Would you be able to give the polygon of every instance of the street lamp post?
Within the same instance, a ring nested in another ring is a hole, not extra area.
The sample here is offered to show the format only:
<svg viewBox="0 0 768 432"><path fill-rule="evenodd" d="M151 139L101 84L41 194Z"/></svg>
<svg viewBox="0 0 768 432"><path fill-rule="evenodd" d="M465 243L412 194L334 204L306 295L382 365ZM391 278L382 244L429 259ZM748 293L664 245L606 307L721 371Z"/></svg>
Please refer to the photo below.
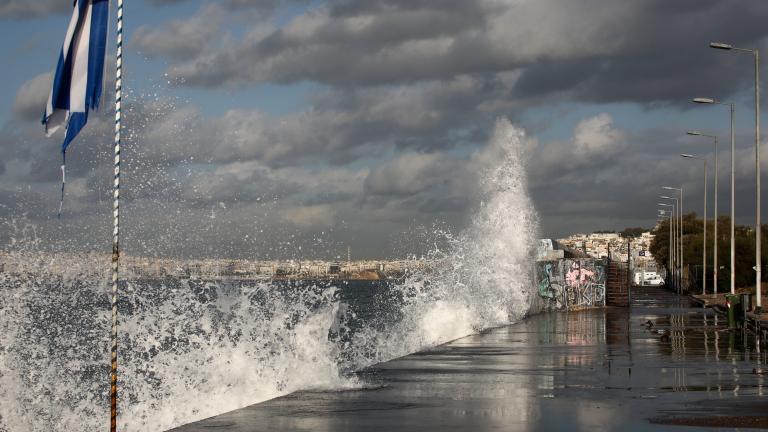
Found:
<svg viewBox="0 0 768 432"><path fill-rule="evenodd" d="M671 199L674 201L669 204L658 204L671 207L672 226L673 234L672 233L673 241L672 251L673 259L673 270L675 291L677 291L679 276L679 260L678 247L679 243L678 241L679 231L678 229L679 219L677 215L678 207L677 199Z"/></svg>
<svg viewBox="0 0 768 432"><path fill-rule="evenodd" d="M668 223L669 227L668 258L669 263L667 268L668 270L667 281L673 281L672 275L674 266L673 255L672 251L673 251L673 212L671 211L659 210L660 215L667 215ZM661 204L660 202L659 206L671 206L668 204Z"/></svg>
<svg viewBox="0 0 768 432"><path fill-rule="evenodd" d="M762 309L761 300L761 225L760 182L760 99L759 72L759 50L735 47L729 44L719 43L710 43L710 47L718 49L731 50L742 52L748 52L753 54L754 64L755 114L755 156L756 178L756 225L755 229L756 243L756 248L755 253L756 257L756 304L755 311L759 313Z"/></svg>
<svg viewBox="0 0 768 432"><path fill-rule="evenodd" d="M720 102L712 98L694 98L693 103L710 104L715 104L728 106L730 111L731 154L731 202L730 233L730 290L731 294L735 294L735 132L734 128L735 106L734 102L726 103ZM715 209L715 230L717 230L717 221L718 209L716 204ZM717 247L718 238L715 232L715 247ZM715 275L719 269L715 263ZM717 183L714 191L717 195ZM715 260L718 255L715 249ZM717 283L717 276L715 276L715 284ZM715 285L715 293L717 292Z"/></svg>
<svg viewBox="0 0 768 432"><path fill-rule="evenodd" d="M697 156L689 154L681 154L682 157L686 158L695 159L703 162L704 168L704 207L703 216L704 220L703 227L703 276L703 285L702 294L706 294L706 283L707 279L706 275L707 261L707 240L706 242L707 234L707 167L708 163L707 159ZM713 292L716 294L716 283L715 283ZM715 281L717 273L715 269ZM716 254L715 256L715 264L716 262ZM717 250L715 249L715 255Z"/></svg>
<svg viewBox="0 0 768 432"><path fill-rule="evenodd" d="M679 261L678 259L679 271L679 280L680 284L679 289L679 294L682 294L683 282L684 256L684 247L683 240L684 236L683 229L683 190L682 186L679 188L665 186L661 189L679 191L679 200L677 208L678 214L678 229L679 233L678 238L679 245L678 249Z"/></svg>
<svg viewBox="0 0 768 432"><path fill-rule="evenodd" d="M673 212L670 211L669 214L669 269L670 275L672 274L672 270L674 267L674 262L672 256L672 251L674 250L673 245L674 247L672 232L672 220L674 219Z"/></svg>
<svg viewBox="0 0 768 432"><path fill-rule="evenodd" d="M665 210L658 209L657 220L657 224L663 223L668 221L668 217ZM671 254L670 256L668 252L668 258L667 268L668 270L671 266ZM672 243L668 244L668 250L669 252L669 246L670 248L671 244Z"/></svg>
<svg viewBox="0 0 768 432"><path fill-rule="evenodd" d="M679 201L676 197L662 196L659 198L670 200L675 202L671 205L675 221L674 234L675 239L674 241L675 271L675 288L676 292L680 292L680 287L682 276L682 267L680 263L680 210Z"/></svg>
<svg viewBox="0 0 768 432"><path fill-rule="evenodd" d="M674 205L673 210L675 210L677 215L676 226L676 242L675 246L676 252L676 262L677 286L678 292L681 292L683 266L682 257L682 205L679 199L675 197L661 196L664 199L674 200Z"/></svg>
<svg viewBox="0 0 768 432"><path fill-rule="evenodd" d="M719 156L718 140L717 136L706 134L699 131L688 131L687 134L694 136L701 136L711 138L714 140L715 151L714 156L714 188L714 228L713 251L713 293L717 295L718 277L719 273L718 256L718 185L719 187L718 178L719 169L718 166L718 154ZM707 221L705 213L705 228ZM706 237L704 249L706 250ZM706 236L706 228L705 230L705 238Z"/></svg>
<svg viewBox="0 0 768 432"><path fill-rule="evenodd" d="M676 264L677 260L676 253L676 233L677 231L675 225L675 207L673 204L665 203L658 203L659 206L670 207L672 208L666 211L669 217L669 234L670 244L668 249L670 262L669 273L668 279L676 290L677 281L676 283Z"/></svg>

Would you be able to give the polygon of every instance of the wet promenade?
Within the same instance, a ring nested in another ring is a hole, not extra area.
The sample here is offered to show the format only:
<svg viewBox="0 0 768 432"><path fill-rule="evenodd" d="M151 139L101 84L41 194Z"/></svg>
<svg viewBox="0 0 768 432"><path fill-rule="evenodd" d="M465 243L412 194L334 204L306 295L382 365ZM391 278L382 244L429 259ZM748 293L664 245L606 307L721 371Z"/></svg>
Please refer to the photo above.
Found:
<svg viewBox="0 0 768 432"><path fill-rule="evenodd" d="M765 356L752 335L729 331L724 319L660 288L635 288L631 309L612 308L568 313L547 313L534 316L520 323L467 337L428 351L393 360L361 373L361 378L372 385L367 389L337 392L300 392L175 429L180 432L207 431L440 431L619 430L623 432L654 430L729 430L734 426L768 427L768 388ZM694 427L673 426L668 423L685 423Z"/></svg>

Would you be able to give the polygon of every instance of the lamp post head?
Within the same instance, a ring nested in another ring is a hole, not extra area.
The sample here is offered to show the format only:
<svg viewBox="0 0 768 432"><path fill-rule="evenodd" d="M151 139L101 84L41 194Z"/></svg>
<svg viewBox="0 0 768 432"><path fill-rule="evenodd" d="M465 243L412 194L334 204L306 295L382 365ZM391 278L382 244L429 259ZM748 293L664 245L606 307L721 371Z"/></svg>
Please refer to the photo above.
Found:
<svg viewBox="0 0 768 432"><path fill-rule="evenodd" d="M709 44L710 48L729 50L733 49L733 46L729 44L717 42L714 42Z"/></svg>
<svg viewBox="0 0 768 432"><path fill-rule="evenodd" d="M696 156L689 154L680 154L681 157L686 158L697 158Z"/></svg>
<svg viewBox="0 0 768 432"><path fill-rule="evenodd" d="M659 196L660 198L665 199L676 199L668 196L667 196Z"/></svg>
<svg viewBox="0 0 768 432"><path fill-rule="evenodd" d="M663 186L662 189L669 190L678 190L678 188L671 187L667 186Z"/></svg>
<svg viewBox="0 0 768 432"><path fill-rule="evenodd" d="M695 136L699 136L703 135L702 132L701 132L697 130L690 130L692 131L687 131L686 134L689 135Z"/></svg>
<svg viewBox="0 0 768 432"><path fill-rule="evenodd" d="M691 101L695 103L706 104L714 104L715 102L716 101L712 98L695 98Z"/></svg>

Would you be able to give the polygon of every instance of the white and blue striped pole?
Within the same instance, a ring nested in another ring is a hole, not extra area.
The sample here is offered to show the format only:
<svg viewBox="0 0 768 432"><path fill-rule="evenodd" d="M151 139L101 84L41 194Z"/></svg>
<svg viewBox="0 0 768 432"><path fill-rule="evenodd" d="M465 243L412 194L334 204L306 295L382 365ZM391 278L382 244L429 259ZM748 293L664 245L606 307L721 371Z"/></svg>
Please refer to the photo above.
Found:
<svg viewBox="0 0 768 432"><path fill-rule="evenodd" d="M117 307L118 297L118 277L120 252L119 247L119 208L120 174L121 123L122 83L122 52L123 20L123 0L117 0L116 59L115 96L115 120L113 198L113 236L112 259L112 288L111 311L112 315L111 338L111 375L110 398L111 407L110 432L117 432L117 397L118 393L117 386L118 382L117 373L117 351L118 343L117 339L118 311Z"/></svg>

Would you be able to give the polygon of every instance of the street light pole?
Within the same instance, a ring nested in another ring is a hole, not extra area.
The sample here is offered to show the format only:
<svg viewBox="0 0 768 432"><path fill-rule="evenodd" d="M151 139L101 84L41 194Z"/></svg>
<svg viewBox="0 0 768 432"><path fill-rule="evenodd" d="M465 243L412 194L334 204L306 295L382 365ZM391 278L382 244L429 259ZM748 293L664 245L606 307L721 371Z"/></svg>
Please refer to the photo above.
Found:
<svg viewBox="0 0 768 432"><path fill-rule="evenodd" d="M684 241L683 218L683 191L682 186L679 190L680 194L680 205L678 210L680 221L679 227L680 233L679 239L680 245L679 254L680 252L680 289L679 294L682 294L683 290L684 278L683 280L684 272Z"/></svg>
<svg viewBox="0 0 768 432"><path fill-rule="evenodd" d="M707 159L697 156L689 154L681 154L682 157L686 158L695 159L703 162L704 166L704 196L703 225L703 256L702 260L703 266L703 272L702 276L703 284L702 295L706 294L707 268L707 240L707 188L707 167L708 163ZM715 283L714 293L716 294L716 285Z"/></svg>
<svg viewBox="0 0 768 432"><path fill-rule="evenodd" d="M668 261L667 274L666 281L670 283L670 287L674 285L674 279L672 275L674 274L673 242L673 212L671 211L659 210L660 214L665 216L667 218L667 222L669 226L668 241ZM663 205L668 206L668 204L658 204Z"/></svg>
<svg viewBox="0 0 768 432"><path fill-rule="evenodd" d="M734 103L730 103L730 116L731 148L731 206L730 229L730 291L733 296L735 293L735 132L734 127L735 107Z"/></svg>
<svg viewBox="0 0 768 432"><path fill-rule="evenodd" d="M678 250L679 258L678 262L679 268L679 280L680 284L679 289L679 294L682 294L684 259L684 254L683 252L684 248L683 239L684 235L683 230L683 187L678 188L666 186L662 189L678 191L680 195L677 208L678 210L678 217L679 221L678 226L679 234L678 239L679 245Z"/></svg>
<svg viewBox="0 0 768 432"><path fill-rule="evenodd" d="M672 212L674 221L674 239L673 243L674 265L675 292L679 291L679 287L681 278L679 252L680 254L679 241L679 202L677 198L668 196L660 195L659 198L670 200L674 202L674 204L667 204L672 206Z"/></svg>
<svg viewBox="0 0 768 432"><path fill-rule="evenodd" d="M658 203L659 206L672 207L667 213L669 216L669 238L670 242L668 251L670 264L669 269L668 281L676 288L676 260L677 262L676 253L676 233L677 231L675 225L675 207L673 204L665 203Z"/></svg>
<svg viewBox="0 0 768 432"><path fill-rule="evenodd" d="M667 199L674 199L676 204L678 220L677 229L678 229L677 242L678 240L677 249L678 281L679 282L678 289L678 293L681 294L682 292L684 259L683 258L683 220L682 216L683 212L683 188L677 188L666 186L662 189L680 191L680 198L664 197Z"/></svg>
<svg viewBox="0 0 768 432"><path fill-rule="evenodd" d="M717 295L718 277L719 273L718 256L718 185L718 174L719 170L718 166L719 152L718 140L717 136L703 133L699 131L687 131L688 135L708 137L714 140L715 153L714 154L714 167L715 171L714 176L714 228L713 251L713 265L714 269L713 274L713 293ZM705 236L704 249L706 249L706 228L705 231ZM706 226L707 221L706 212L704 217Z"/></svg>
<svg viewBox="0 0 768 432"><path fill-rule="evenodd" d="M735 131L734 127L735 113L735 104L732 102L726 103L718 101L713 98L694 98L692 102L703 104L714 104L728 106L730 113L731 154L731 195L730 238L730 290L731 294L735 294ZM718 212L717 203L715 206L715 228L717 231ZM718 237L715 232L715 248L718 244ZM715 272L719 271L719 266L715 265ZM715 250L715 259L719 257ZM715 190L717 195L717 179ZM714 293L718 292L715 286ZM715 284L717 283L717 277L715 277ZM720 171L716 167L716 173Z"/></svg>
<svg viewBox="0 0 768 432"><path fill-rule="evenodd" d="M673 220L672 212L669 212L669 273L671 277L674 266L674 262L672 256L672 251L674 250L672 247L672 218ZM671 279L673 278L668 278Z"/></svg>
<svg viewBox="0 0 768 432"><path fill-rule="evenodd" d="M725 43L710 43L710 47L718 49L731 50L752 53L754 61L755 117L755 155L756 177L756 222L755 231L756 241L755 254L756 264L755 268L756 274L756 302L755 311L759 313L762 309L761 298L761 275L762 271L761 266L761 216L760 183L760 99L759 72L759 50L755 49L748 49L736 47Z"/></svg>
<svg viewBox="0 0 768 432"><path fill-rule="evenodd" d="M762 308L761 301L762 280L761 275L761 223L760 168L760 157L759 153L760 143L760 108L759 85L759 51L753 49L755 72L755 128L756 132L755 139L756 175L756 308L756 312L760 313Z"/></svg>

